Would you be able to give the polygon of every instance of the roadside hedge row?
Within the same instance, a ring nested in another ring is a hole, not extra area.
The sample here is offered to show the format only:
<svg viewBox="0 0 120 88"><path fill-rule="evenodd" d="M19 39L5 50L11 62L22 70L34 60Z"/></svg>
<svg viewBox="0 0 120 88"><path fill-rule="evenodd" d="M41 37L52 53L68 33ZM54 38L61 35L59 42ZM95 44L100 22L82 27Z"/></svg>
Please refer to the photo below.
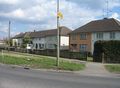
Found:
<svg viewBox="0 0 120 88"><path fill-rule="evenodd" d="M100 62L104 61L106 63L120 63L120 41L114 40L110 41L97 41L94 45L94 49L93 58L95 62Z"/></svg>
<svg viewBox="0 0 120 88"><path fill-rule="evenodd" d="M87 61L87 58L88 52L71 52L68 50L60 50L60 57L62 58L75 59ZM28 51L25 49L21 49L23 48L17 49L17 47L14 51L13 49L12 51L24 53L27 53L39 55L50 56L56 57L57 55L57 50L51 50L53 49L49 50L51 49L47 50L49 49L43 50L28 50Z"/></svg>
<svg viewBox="0 0 120 88"><path fill-rule="evenodd" d="M86 61L87 59L87 52L71 52L67 50L61 50L60 53L60 57L65 58L73 59L84 60ZM31 53L35 54L48 56L52 56L56 57L57 55L57 51L55 50L35 50L31 52Z"/></svg>

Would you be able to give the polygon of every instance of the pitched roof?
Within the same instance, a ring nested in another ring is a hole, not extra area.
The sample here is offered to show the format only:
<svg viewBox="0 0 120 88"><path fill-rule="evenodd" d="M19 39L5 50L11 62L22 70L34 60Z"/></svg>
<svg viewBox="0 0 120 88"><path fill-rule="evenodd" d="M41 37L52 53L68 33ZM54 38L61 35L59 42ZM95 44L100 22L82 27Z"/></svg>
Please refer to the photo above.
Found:
<svg viewBox="0 0 120 88"><path fill-rule="evenodd" d="M33 38L40 37L38 38L42 37L51 36L56 36L57 34L57 29L53 29L49 30L45 30L41 31L29 32L19 34L14 37L15 38L22 38L27 35L28 35ZM60 28L60 34L63 36L69 35L67 34L70 33L72 31L70 29L64 26L63 26L61 27Z"/></svg>
<svg viewBox="0 0 120 88"><path fill-rule="evenodd" d="M92 21L86 24L87 25L83 25L83 26L78 28L72 32L70 33L74 33L85 32L102 32L115 31L120 31L120 22L117 20L112 18L108 19L109 18L105 18L101 20L98 20Z"/></svg>
<svg viewBox="0 0 120 88"><path fill-rule="evenodd" d="M24 37L26 33L21 33L19 34L14 36L13 39L16 38L20 38Z"/></svg>

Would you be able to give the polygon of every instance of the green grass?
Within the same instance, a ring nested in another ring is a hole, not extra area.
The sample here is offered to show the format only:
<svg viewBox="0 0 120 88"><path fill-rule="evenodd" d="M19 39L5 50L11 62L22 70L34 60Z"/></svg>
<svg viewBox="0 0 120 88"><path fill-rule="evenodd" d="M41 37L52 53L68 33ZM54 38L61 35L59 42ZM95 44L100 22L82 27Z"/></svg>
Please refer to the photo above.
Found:
<svg viewBox="0 0 120 88"><path fill-rule="evenodd" d="M84 64L80 64L66 61L62 61L62 63L60 60L60 65L59 69L69 70L72 71L82 70L86 67L85 66Z"/></svg>
<svg viewBox="0 0 120 88"><path fill-rule="evenodd" d="M120 73L120 64L116 64L118 65L105 65L105 68L110 72L116 73Z"/></svg>
<svg viewBox="0 0 120 88"><path fill-rule="evenodd" d="M0 63L8 64L12 65L27 66L31 68L35 68L37 69L41 68L50 69L57 69L56 65L56 61L55 58L50 57L46 56L34 55L27 54L15 53L5 52L3 56L0 54ZM65 70L74 71L83 70L85 68L85 64L82 64L69 61L64 60L60 60L60 64L58 69L61 70Z"/></svg>

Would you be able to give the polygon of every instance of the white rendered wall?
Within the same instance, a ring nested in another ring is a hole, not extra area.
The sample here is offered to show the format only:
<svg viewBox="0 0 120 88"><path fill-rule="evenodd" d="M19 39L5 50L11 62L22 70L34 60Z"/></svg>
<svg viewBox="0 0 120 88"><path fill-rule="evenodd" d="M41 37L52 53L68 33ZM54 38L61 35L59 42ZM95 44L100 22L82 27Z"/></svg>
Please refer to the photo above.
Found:
<svg viewBox="0 0 120 88"><path fill-rule="evenodd" d="M40 49L39 44L44 44L45 46L45 38L34 38L32 39L33 45L34 45L32 49L36 49L35 45L36 47L36 44L38 44L38 49L39 47ZM44 46L44 48L45 48L45 47Z"/></svg>
<svg viewBox="0 0 120 88"><path fill-rule="evenodd" d="M91 52L93 53L94 49L94 43L99 40L120 40L120 32L115 32L115 39L110 39L110 32L103 32L103 39L97 39L96 34L99 32L95 33L92 33L92 41L91 39L92 44L92 48Z"/></svg>

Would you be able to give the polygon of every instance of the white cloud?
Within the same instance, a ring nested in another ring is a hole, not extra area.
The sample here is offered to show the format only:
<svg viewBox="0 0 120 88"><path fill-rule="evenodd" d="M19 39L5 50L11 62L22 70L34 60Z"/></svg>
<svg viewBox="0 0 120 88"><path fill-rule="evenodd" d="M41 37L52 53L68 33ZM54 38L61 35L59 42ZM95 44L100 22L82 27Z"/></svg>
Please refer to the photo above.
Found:
<svg viewBox="0 0 120 88"><path fill-rule="evenodd" d="M118 13L113 13L111 17L112 18L118 19L119 15Z"/></svg>
<svg viewBox="0 0 120 88"><path fill-rule="evenodd" d="M56 6L57 0L0 0L0 4L2 3L13 4L11 5L15 8L12 8L12 11L2 12L0 10L0 16L3 17L14 20L23 21L31 22L32 23L28 25L29 30L35 29L35 28L39 30L40 29L48 29L55 28L56 26ZM81 26L86 23L90 21L101 17L103 14L102 10L106 8L106 4L105 1L107 0L60 0L60 9L64 16L64 19L60 20L60 24L71 28L74 29ZM109 2L109 8L112 9L112 8L120 6L120 0L108 0ZM111 17L118 18L118 13L114 13ZM38 24L35 24L36 23Z"/></svg>
<svg viewBox="0 0 120 88"><path fill-rule="evenodd" d="M22 9L18 9L11 12L5 13L1 12L3 13L0 13L0 16L4 16L2 17L6 16L4 17L15 18L23 18L24 17L24 13Z"/></svg>
<svg viewBox="0 0 120 88"><path fill-rule="evenodd" d="M118 20L119 22L120 20L120 15L117 13L113 13L110 17L110 18L114 18Z"/></svg>
<svg viewBox="0 0 120 88"><path fill-rule="evenodd" d="M19 0L0 0L0 4L15 4L19 2Z"/></svg>
<svg viewBox="0 0 120 88"><path fill-rule="evenodd" d="M75 3L67 2L64 0L62 1L61 2L60 9L62 12L64 16L64 17L61 21L60 19L60 24L66 26L67 26L73 29L78 27L85 23L90 21L96 18L94 17L97 16L101 15L101 11L96 11L98 12L94 13L95 12L89 9L83 8L76 4ZM34 16L35 19L39 19L44 21L47 20L46 24L43 24L39 25L39 28L45 29L50 28L55 28L56 26L56 3L54 2L49 3L51 2L47 3L46 3L45 7L43 3L43 6L36 6L31 9L31 11L34 11L32 12L37 14L35 15ZM36 16L38 13L38 17ZM34 27L33 28L34 30Z"/></svg>
<svg viewBox="0 0 120 88"><path fill-rule="evenodd" d="M25 14L23 10L22 9L18 9L10 13L10 15L16 17L21 18L25 16Z"/></svg>

